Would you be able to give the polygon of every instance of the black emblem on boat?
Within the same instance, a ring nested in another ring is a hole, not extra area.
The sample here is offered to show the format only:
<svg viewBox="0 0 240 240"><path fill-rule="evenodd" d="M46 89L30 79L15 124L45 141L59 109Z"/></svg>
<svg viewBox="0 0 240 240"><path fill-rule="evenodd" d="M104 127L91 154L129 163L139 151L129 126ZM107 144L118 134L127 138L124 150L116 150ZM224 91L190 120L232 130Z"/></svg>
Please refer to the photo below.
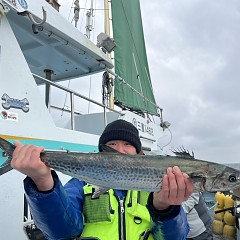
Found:
<svg viewBox="0 0 240 240"><path fill-rule="evenodd" d="M29 101L25 98L21 100L12 98L10 98L5 92L2 97L2 99L4 102L2 103L2 107L7 110L9 110L11 108L22 109L22 111L26 113L27 112L29 111Z"/></svg>

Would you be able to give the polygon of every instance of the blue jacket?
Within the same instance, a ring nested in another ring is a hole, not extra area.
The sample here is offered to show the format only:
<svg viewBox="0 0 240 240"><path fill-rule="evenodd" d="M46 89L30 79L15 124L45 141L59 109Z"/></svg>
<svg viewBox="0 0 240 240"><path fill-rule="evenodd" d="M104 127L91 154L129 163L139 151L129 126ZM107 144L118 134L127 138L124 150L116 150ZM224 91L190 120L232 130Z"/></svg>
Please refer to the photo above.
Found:
<svg viewBox="0 0 240 240"><path fill-rule="evenodd" d="M51 191L45 192L39 192L36 187L33 181L28 177L24 180L24 184L26 195L35 223L44 233L47 239L52 240L60 240L69 239L80 235L83 229L83 219L82 215L84 196L83 187L86 183L74 178L72 179L63 187L56 173L53 171L52 173L55 185ZM160 230L164 235L166 240L181 240L185 239L189 231L189 228L186 215L180 205L175 209L168 212L164 211L158 211L156 217L156 213L151 213L150 208L149 211L154 223L152 230L153 237L157 240Z"/></svg>

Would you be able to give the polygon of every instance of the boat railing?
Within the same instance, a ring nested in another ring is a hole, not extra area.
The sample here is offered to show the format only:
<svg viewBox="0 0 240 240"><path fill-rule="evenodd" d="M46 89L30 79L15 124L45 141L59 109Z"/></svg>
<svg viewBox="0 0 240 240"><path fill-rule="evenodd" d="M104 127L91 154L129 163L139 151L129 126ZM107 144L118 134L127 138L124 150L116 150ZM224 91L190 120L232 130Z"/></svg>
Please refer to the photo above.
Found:
<svg viewBox="0 0 240 240"><path fill-rule="evenodd" d="M104 116L104 122L106 122L106 110L110 110L108 111L119 113L117 114L122 115L122 113L107 106L101 103L83 95L75 91L61 85L57 83L42 77L33 73L32 74L35 79L36 79L40 80L46 84L53 86L64 91L65 92L69 93L70 97L70 110L54 106L49 105L48 108L54 108L54 109L63 111L68 112L70 113L71 127L72 130L75 130L75 121L74 116L80 113L76 113L75 110L74 104L75 100L75 97L77 97L85 100L99 106L103 108Z"/></svg>

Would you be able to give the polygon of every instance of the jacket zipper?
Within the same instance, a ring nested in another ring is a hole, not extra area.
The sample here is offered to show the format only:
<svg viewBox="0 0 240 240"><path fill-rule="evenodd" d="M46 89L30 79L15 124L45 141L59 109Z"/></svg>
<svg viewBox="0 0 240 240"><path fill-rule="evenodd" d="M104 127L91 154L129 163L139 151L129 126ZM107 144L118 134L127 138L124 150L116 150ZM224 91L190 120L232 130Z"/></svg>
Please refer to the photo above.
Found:
<svg viewBox="0 0 240 240"><path fill-rule="evenodd" d="M126 240L126 235L125 218L125 210L124 203L125 197L122 198L118 197L119 205L120 203L119 208L119 232L120 230L119 235L119 239L122 240Z"/></svg>

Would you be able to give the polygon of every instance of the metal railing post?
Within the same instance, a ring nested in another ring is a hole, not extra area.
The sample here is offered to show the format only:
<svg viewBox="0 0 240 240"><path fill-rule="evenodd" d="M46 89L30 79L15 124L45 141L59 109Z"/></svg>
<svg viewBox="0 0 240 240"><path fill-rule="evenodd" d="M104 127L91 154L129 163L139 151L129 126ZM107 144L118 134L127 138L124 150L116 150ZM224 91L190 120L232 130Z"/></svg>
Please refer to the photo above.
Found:
<svg viewBox="0 0 240 240"><path fill-rule="evenodd" d="M74 106L74 93L71 92L70 94L71 108L71 129L74 130L75 130L75 120L74 115L75 117L74 111L75 113Z"/></svg>

